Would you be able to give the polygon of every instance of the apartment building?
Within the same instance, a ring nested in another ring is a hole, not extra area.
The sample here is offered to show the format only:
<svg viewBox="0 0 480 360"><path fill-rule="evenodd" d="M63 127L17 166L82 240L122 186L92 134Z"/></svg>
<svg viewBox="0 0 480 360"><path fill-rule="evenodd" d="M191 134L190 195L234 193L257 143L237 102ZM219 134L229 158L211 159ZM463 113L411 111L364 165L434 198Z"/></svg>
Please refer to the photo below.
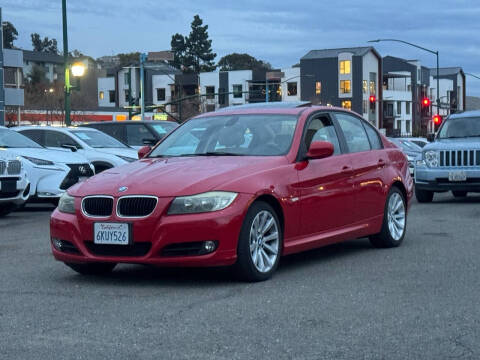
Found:
<svg viewBox="0 0 480 360"><path fill-rule="evenodd" d="M438 77L440 81L440 98L441 106L440 113L445 115L465 110L466 94L466 78L462 68L460 67L448 67L446 68L440 68ZM436 90L437 78L437 68L430 68L430 91L429 96L434 104L435 103L437 94Z"/></svg>
<svg viewBox="0 0 480 360"><path fill-rule="evenodd" d="M63 67L64 61L62 56L55 54L50 53L27 50L22 50L23 54L23 72L25 77L31 74L32 71L35 66L39 67L44 70L46 79L51 83L57 80L63 79Z"/></svg>
<svg viewBox="0 0 480 360"><path fill-rule="evenodd" d="M383 127L385 128L388 135L412 135L412 82L411 73L407 71L394 71L383 74Z"/></svg>
<svg viewBox="0 0 480 360"><path fill-rule="evenodd" d="M316 104L329 105L347 108L359 113L368 121L378 127L382 127L381 120L382 102L377 100L382 99L382 58L373 47L356 47L352 48L346 48L315 50L309 52L300 59L301 99Z"/></svg>

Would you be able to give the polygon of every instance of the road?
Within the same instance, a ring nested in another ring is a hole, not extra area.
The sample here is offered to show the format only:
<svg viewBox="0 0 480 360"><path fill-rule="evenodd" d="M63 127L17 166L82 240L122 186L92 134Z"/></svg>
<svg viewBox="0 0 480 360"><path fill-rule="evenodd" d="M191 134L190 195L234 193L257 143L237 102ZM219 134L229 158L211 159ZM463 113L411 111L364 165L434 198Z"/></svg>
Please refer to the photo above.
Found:
<svg viewBox="0 0 480 360"><path fill-rule="evenodd" d="M409 217L408 232L403 246L396 249L374 250L366 239L356 240L284 258L274 278L266 282L253 284L234 282L227 271L220 269L158 269L135 265L119 265L112 274L104 277L81 277L50 256L48 220L52 207L29 207L0 220L0 358L5 359L390 359L480 359L480 278L479 269L480 247L480 195L458 200L448 195L441 195L431 204L413 204Z"/></svg>

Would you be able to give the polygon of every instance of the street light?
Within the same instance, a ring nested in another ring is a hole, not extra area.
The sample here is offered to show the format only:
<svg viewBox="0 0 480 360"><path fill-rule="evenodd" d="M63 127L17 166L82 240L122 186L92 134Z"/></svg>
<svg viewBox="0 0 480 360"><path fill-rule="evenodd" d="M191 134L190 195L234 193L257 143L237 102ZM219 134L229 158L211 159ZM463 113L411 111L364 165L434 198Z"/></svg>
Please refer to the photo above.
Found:
<svg viewBox="0 0 480 360"><path fill-rule="evenodd" d="M396 39L378 39L374 40L370 40L367 42L380 42L385 41L398 42L415 47L433 54L436 55L436 64L437 84L437 112L438 114L440 110L440 106L439 85L439 52L437 51L431 50L421 46L402 40Z"/></svg>
<svg viewBox="0 0 480 360"><path fill-rule="evenodd" d="M75 62L71 67L71 71L73 76L76 77L80 77L84 75L85 71L85 65L81 62Z"/></svg>

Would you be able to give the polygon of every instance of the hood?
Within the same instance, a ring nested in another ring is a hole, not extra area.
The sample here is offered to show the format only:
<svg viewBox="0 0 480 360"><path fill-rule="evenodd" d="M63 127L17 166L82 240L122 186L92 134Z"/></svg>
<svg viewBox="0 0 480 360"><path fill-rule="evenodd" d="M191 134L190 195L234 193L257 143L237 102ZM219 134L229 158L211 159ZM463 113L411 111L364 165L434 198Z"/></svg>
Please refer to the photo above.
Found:
<svg viewBox="0 0 480 360"><path fill-rule="evenodd" d="M83 156L77 153L69 152L54 150L43 148L9 148L8 151L19 156L25 156L45 160L51 161L55 163L71 164L88 163L90 162Z"/></svg>
<svg viewBox="0 0 480 360"><path fill-rule="evenodd" d="M110 169L90 178L86 181L78 184L69 189L69 193L75 196L82 196L100 194L117 196L141 194L163 197L179 196L196 194L212 190L221 190L221 186L243 177L247 174L252 176L266 169L286 164L287 160L283 157L216 157L201 157L184 157L161 159L145 159L116 168ZM119 193L119 187L128 187L126 191Z"/></svg>
<svg viewBox="0 0 480 360"><path fill-rule="evenodd" d="M96 151L113 155L118 155L131 158L138 159L138 154L136 150L131 148L92 148Z"/></svg>
<svg viewBox="0 0 480 360"><path fill-rule="evenodd" d="M19 157L9 149L4 148L0 148L0 161L3 160L3 161L8 160L15 160Z"/></svg>
<svg viewBox="0 0 480 360"><path fill-rule="evenodd" d="M480 150L480 137L469 137L465 138L441 139L437 139L433 142L426 145L423 149L423 151L434 150Z"/></svg>

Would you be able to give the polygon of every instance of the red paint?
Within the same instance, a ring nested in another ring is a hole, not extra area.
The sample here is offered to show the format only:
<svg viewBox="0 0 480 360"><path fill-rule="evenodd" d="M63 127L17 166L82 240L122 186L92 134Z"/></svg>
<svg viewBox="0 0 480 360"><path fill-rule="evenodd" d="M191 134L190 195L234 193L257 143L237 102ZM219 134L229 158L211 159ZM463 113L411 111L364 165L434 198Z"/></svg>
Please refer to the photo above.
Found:
<svg viewBox="0 0 480 360"><path fill-rule="evenodd" d="M70 188L69 193L76 198L76 215L64 214L55 209L51 219L51 236L72 242L82 254L76 255L60 252L52 248L53 255L60 261L81 262L93 262L97 261L135 263L177 266L208 266L233 264L236 259L237 242L244 217L250 205L261 196L272 196L280 206L284 221L284 255L336 242L377 233L380 229L387 193L395 182L405 189L408 203L412 196L413 182L409 174L407 158L382 135L384 149L297 161L297 156L305 124L310 115L315 112L349 111L330 107L309 107L292 109L233 109L230 113L282 113L298 115L299 119L290 151L285 156L271 157L183 157L163 159L143 159L122 167L106 171ZM153 246L146 256L139 257L98 256L89 252L84 244L93 239L93 222L98 221L127 221L113 215L107 219L97 220L84 216L80 210L81 198L87 195L113 195L115 204L119 196L144 194L156 196L160 199L155 210L149 217L142 219L128 219L133 225L134 242L150 242ZM238 192L238 196L230 206L223 210L209 213L181 215L167 215L168 208L174 197L203 193L214 190ZM169 244L217 239L219 246L213 254L170 258L160 256L161 249ZM199 117L229 114L223 112L206 114ZM129 187L124 193L117 192L120 186Z"/></svg>

